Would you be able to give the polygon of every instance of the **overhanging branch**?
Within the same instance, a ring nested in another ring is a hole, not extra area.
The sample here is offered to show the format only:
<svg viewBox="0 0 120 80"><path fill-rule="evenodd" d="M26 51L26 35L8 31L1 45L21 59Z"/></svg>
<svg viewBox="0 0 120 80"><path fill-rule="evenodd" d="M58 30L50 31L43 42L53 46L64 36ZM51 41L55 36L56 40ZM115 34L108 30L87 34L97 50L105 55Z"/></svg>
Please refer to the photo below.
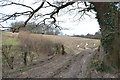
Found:
<svg viewBox="0 0 120 80"><path fill-rule="evenodd" d="M54 7L54 10L50 12L44 13L46 14L41 13L34 17L39 17L43 18L43 22L45 23L45 21L49 19L53 19L53 21L51 21L51 25L52 24L58 27L58 25L56 23L57 20L56 19L55 14L58 14L60 11L61 10L69 6L74 4L75 3L77 2L70 1L65 3L58 6L56 3L56 5L47 1L44 1L43 1L38 8L34 9L31 7L23 4L12 2L6 5L14 5L12 4L17 5L19 5L30 8L32 11L28 11L19 13L15 13L11 15L10 14L7 18L6 15L3 19L3 21L6 21L10 19L10 18L17 17L23 15L29 15L29 16L24 23L24 25L20 27L22 27L25 27L30 20L31 18L32 20L32 18L41 8L45 8L46 6L49 7ZM84 13L80 16L82 16L87 13L84 12L89 11L92 9L92 8L88 6L88 4L86 2L84 3L87 7L83 9L79 7L79 9L77 10L82 9L78 12L80 12ZM71 12L73 10L76 10L76 8L72 9L71 8ZM44 5L45 2L49 5ZM4 5L6 4L2 5L2 6L6 6ZM21 28L19 27L17 29ZM48 17L43 17L46 16Z"/></svg>
<svg viewBox="0 0 120 80"><path fill-rule="evenodd" d="M14 5L12 4L17 5L18 5L29 8L33 11L35 10L31 7L23 4L12 2L8 3L10 4L6 4L0 5L2 7L10 5Z"/></svg>

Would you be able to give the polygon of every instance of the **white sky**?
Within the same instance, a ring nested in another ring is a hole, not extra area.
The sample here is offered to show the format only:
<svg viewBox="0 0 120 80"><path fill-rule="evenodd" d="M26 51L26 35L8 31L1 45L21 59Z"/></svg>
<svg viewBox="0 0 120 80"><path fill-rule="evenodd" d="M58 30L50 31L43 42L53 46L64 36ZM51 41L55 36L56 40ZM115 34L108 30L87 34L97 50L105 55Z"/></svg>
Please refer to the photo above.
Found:
<svg viewBox="0 0 120 80"><path fill-rule="evenodd" d="M63 28L69 28L69 30L62 30L63 34L71 35L76 34L74 35L79 35L83 34L86 35L88 33L93 34L99 30L99 26L97 20L95 18L95 14L88 13L92 15L90 16L92 17L84 16L79 22L77 18L81 15L79 14L75 17L73 16L77 13L74 11L72 13L68 14L66 14L61 11L61 12L63 15L59 17L58 15L57 20L61 21L65 21L58 24ZM21 7L9 6L8 7L0 8L0 12L4 13L8 13L11 14L15 12L22 11L22 12L29 9L23 7L19 8ZM28 5L31 5L31 1L32 2L36 0L31 0L27 1L29 0L24 0L24 3ZM24 20L24 22L27 18L24 16L20 17L16 20L21 20L19 21ZM8 21L8 23L2 23L2 25L6 26L10 26L10 25L12 21ZM47 12L51 9L47 9L47 10L44 11ZM36 5L37 6L32 6L35 8L38 6Z"/></svg>

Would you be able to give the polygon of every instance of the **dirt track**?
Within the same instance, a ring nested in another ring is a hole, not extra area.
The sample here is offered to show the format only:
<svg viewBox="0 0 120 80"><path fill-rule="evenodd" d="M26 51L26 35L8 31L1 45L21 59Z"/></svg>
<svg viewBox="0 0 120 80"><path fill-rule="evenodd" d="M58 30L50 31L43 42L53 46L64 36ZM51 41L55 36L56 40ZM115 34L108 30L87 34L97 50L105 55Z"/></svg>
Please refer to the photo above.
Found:
<svg viewBox="0 0 120 80"><path fill-rule="evenodd" d="M88 70L89 66L88 67L90 57L93 53L93 50L89 49L85 50L84 50L79 53L80 54L73 55L69 55L61 56L63 55L59 56L61 55L55 57L51 60L44 64L40 64L28 70L24 71L23 71L12 73L6 76L7 77L14 78L12 77L17 78L54 78L52 77L57 78L61 77L64 78L80 78L87 77L86 72Z"/></svg>
<svg viewBox="0 0 120 80"><path fill-rule="evenodd" d="M56 77L59 78L57 77L68 78L82 78L87 77L86 73L89 67L88 63L89 64L90 57L91 58L93 53L92 50L84 50L84 51L77 55L77 56L70 66L60 71L61 72L57 74L52 77Z"/></svg>

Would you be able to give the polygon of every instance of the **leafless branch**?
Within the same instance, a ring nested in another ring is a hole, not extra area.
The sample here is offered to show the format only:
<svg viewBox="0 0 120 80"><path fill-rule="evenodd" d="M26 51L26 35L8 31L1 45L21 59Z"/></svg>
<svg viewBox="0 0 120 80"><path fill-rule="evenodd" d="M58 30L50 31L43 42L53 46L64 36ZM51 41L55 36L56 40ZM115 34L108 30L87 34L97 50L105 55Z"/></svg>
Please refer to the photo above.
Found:
<svg viewBox="0 0 120 80"><path fill-rule="evenodd" d="M40 6L32 12L29 18L25 21L25 24L24 27L27 23L33 16L40 8L42 8L45 2L42 2Z"/></svg>
<svg viewBox="0 0 120 80"><path fill-rule="evenodd" d="M80 19L84 16L85 12L86 11L82 12L81 16L78 18Z"/></svg>
<svg viewBox="0 0 120 80"><path fill-rule="evenodd" d="M15 13L11 15L7 15L3 14L6 15L0 19L1 20L3 21L0 21L0 23L8 20L14 17L17 17L23 15L27 15L31 13L31 11L24 11L26 12L16 13ZM5 18L6 17L8 18Z"/></svg>
<svg viewBox="0 0 120 80"><path fill-rule="evenodd" d="M4 27L4 26L0 24L1 27L0 28L11 28L9 27Z"/></svg>
<svg viewBox="0 0 120 80"><path fill-rule="evenodd" d="M48 4L53 7L58 8L56 5L54 5L47 1Z"/></svg>
<svg viewBox="0 0 120 80"><path fill-rule="evenodd" d="M46 20L53 19L53 21L51 21L51 24L57 27L59 27L56 23L57 19L56 21L55 15L59 13L59 11L71 5L73 5L73 9L68 10L70 11L75 10L77 9L81 11L78 11L82 13L82 14L80 18L85 14L89 15L85 12L88 11L89 12L92 8L88 6L89 5L85 2L86 3L81 2L84 4L85 4L86 8L82 9L82 8L78 6L79 7L75 7L73 4L76 2L70 1L65 3L65 1L63 4L63 1L60 5L56 5L47 1L44 1L40 4L41 5L37 7L39 8L34 9L31 7L23 4L12 2L10 2L7 4L8 3L1 5L0 6L13 5L18 5L29 8L30 9L32 10L30 11L23 12L19 13L15 13L11 15L7 15L1 18L4 20L2 22L9 20L9 19L23 15L29 15L29 16L24 23L24 26L21 27L25 27L27 24L32 18L41 8L53 7L56 8L52 11L44 14L41 13L35 16L36 17L42 17L50 15L49 16L48 18L45 17L42 22L41 20L38 24L41 23L42 23L46 24ZM49 5L45 5L44 7L44 4L45 2ZM17 29L21 28L19 27L15 28ZM77 5L80 3L81 3L80 1ZM15 29L14 30L15 32Z"/></svg>
<svg viewBox="0 0 120 80"><path fill-rule="evenodd" d="M14 5L12 4L17 5L18 5L29 8L33 11L35 10L31 7L23 4L12 2L8 4L6 4L0 5L0 6L5 7L3 6Z"/></svg>
<svg viewBox="0 0 120 80"><path fill-rule="evenodd" d="M55 10L51 13L50 18L53 18L54 19L53 23L57 22L56 21L55 17L53 16L58 13L59 13L60 10L66 7L75 3L76 2L69 2L65 4L56 8L56 10Z"/></svg>

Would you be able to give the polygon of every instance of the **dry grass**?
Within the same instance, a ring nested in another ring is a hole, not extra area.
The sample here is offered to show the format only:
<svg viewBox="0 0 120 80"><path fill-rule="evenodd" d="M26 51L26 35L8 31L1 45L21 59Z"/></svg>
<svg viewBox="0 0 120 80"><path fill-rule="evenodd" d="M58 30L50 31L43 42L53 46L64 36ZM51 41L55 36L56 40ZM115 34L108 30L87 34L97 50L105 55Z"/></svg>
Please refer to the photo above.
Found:
<svg viewBox="0 0 120 80"><path fill-rule="evenodd" d="M64 44L67 48L74 50L76 50L81 49L79 48L85 49L86 42L88 44L87 47L90 48L95 48L99 46L100 44L100 40L96 39L91 39L78 37L74 37L62 36L48 35L43 35L44 37L50 39L51 41ZM37 36L41 36L41 33L40 35L38 34L34 34ZM79 47L76 46L79 45Z"/></svg>
<svg viewBox="0 0 120 80"><path fill-rule="evenodd" d="M19 33L18 37L21 42L21 46L25 49L23 50L30 51L37 53L38 55L42 53L50 55L54 54L55 52L56 45L61 45L61 43L57 44L55 44L59 42L55 42L50 39L49 39L42 35L37 36L33 35L32 35L28 32L23 32L23 31Z"/></svg>
<svg viewBox="0 0 120 80"><path fill-rule="evenodd" d="M44 42L44 39L50 40L51 41L55 43L59 43L63 44L68 48L74 50L78 50L77 45L80 45L79 48L83 48L84 49L87 42L88 46L86 47L91 48L95 48L99 46L100 44L100 40L96 39L91 39L78 37L74 37L62 36L48 35L36 34L30 34L33 36L32 39L36 40L35 43L37 40L38 38L40 41L41 37L44 38L43 40ZM13 33L13 34L9 32L10 33L7 33L3 34L3 38L6 38L6 36L8 40L10 37L10 35L16 34L14 36L19 34Z"/></svg>
<svg viewBox="0 0 120 80"><path fill-rule="evenodd" d="M79 49L80 48L84 49L87 42L88 46L86 47L91 48L95 48L99 46L100 44L100 40L94 39L83 38L79 37L75 37L61 36L49 35L35 34L30 34L33 36L35 36L33 37L31 38L35 40L36 40L37 37L37 39L41 40L40 39L41 37L45 39L42 40L46 39L51 41L55 43L59 43L64 44L65 48L66 46L68 50L69 49L70 51L70 49L73 50L78 50L77 45L79 45ZM17 33L5 32L3 34L3 41L8 40L10 37L11 39L10 35L13 36L14 35L15 36L19 35ZM34 37L36 37L35 39Z"/></svg>

